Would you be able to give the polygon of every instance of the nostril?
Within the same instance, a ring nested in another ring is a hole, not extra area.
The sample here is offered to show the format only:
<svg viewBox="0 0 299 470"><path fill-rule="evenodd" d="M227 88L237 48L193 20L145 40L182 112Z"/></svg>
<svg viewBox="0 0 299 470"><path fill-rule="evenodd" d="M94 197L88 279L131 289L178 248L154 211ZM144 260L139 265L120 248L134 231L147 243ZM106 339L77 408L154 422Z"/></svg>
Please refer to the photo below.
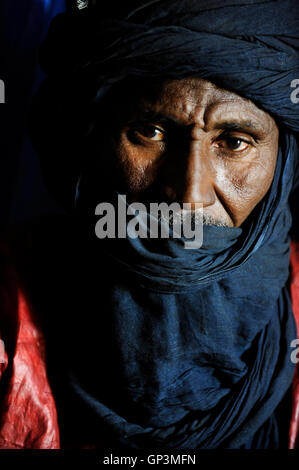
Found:
<svg viewBox="0 0 299 470"><path fill-rule="evenodd" d="M191 186L185 187L184 186L172 184L173 185L165 185L163 193L168 201L173 202L177 202L182 205L184 203L191 204L191 209L194 210L198 208L205 207L209 206L214 204L216 200L216 196L212 185L209 185L212 187L200 188L198 184L196 187Z"/></svg>
<svg viewBox="0 0 299 470"><path fill-rule="evenodd" d="M213 185L209 178L201 176L200 178L193 177L192 181L187 181L182 189L182 193L181 196L182 202L187 203L195 204L200 204L204 207L214 204L216 197L214 190Z"/></svg>
<svg viewBox="0 0 299 470"><path fill-rule="evenodd" d="M202 141L203 140L194 140L189 143L189 150L187 155L185 155L184 166L183 170L180 176L180 198L183 203L200 204L204 207L214 204L216 197L213 185L214 169L206 148Z"/></svg>
<svg viewBox="0 0 299 470"><path fill-rule="evenodd" d="M215 170L207 152L203 145L198 141L190 141L185 153L181 151L176 156L176 165L174 165L173 159L168 161L168 165L164 166L163 177L159 180L163 187L163 192L168 199L175 202L192 204L194 206L199 205L203 208L214 204L217 198L215 192L214 186Z"/></svg>

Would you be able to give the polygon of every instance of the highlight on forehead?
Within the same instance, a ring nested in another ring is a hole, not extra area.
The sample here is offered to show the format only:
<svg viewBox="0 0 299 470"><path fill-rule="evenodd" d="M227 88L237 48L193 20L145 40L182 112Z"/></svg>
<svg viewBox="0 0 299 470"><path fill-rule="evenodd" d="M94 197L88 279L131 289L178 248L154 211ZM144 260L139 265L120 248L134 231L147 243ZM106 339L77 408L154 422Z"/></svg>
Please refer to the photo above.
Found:
<svg viewBox="0 0 299 470"><path fill-rule="evenodd" d="M200 96L201 104L205 106L214 101L234 102L239 101L250 103L253 107L257 107L253 102L248 99L243 97L232 91L223 88L205 79L194 77L179 79L168 79L149 82L147 91L144 96L145 100L159 101L161 97L167 95L171 98L173 98L177 101L180 96L186 100L194 103L198 102Z"/></svg>
<svg viewBox="0 0 299 470"><path fill-rule="evenodd" d="M187 79L175 80L167 79L150 83L148 92L141 98L141 105L145 110L150 111L153 105L156 108L161 107L166 115L171 114L171 110L184 114L188 118L192 119L194 116L194 111L197 107L197 113L202 114L205 107L208 112L213 112L217 110L217 114L225 114L229 115L230 112L240 111L240 105L242 105L246 116L242 117L242 121L250 122L249 127L261 130L259 121L263 121L263 127L266 125L268 132L275 126L275 119L268 113L259 107L252 101L233 92L220 87L212 82L199 78L192 77ZM228 120L233 123L233 118Z"/></svg>
<svg viewBox="0 0 299 470"><path fill-rule="evenodd" d="M146 79L138 77L131 77L110 90L111 96L110 107L113 112L114 118L127 119L152 116L154 122L157 116L159 123L168 120L179 123L186 123L195 119L200 115L205 115L205 120L211 112L217 120L233 122L237 117L235 113L239 114L238 121L251 121L249 128L259 128L258 121L262 122L264 131L269 132L275 127L275 120L267 113L250 100L241 96L234 92L224 89L209 81L201 78L193 77L181 79ZM241 105L244 110L244 116L240 116Z"/></svg>
<svg viewBox="0 0 299 470"><path fill-rule="evenodd" d="M167 95L176 99L180 96L189 97L186 99L192 99L196 94L200 93L203 99L202 104L206 105L210 103L212 97L218 100L228 101L236 101L238 100L250 103L255 106L248 98L243 97L232 91L223 88L210 81L197 77L191 77L179 79L163 78L154 78L130 77L120 82L112 87L110 91L111 94L120 98L125 101L140 100L143 102L149 102L153 103L158 102Z"/></svg>

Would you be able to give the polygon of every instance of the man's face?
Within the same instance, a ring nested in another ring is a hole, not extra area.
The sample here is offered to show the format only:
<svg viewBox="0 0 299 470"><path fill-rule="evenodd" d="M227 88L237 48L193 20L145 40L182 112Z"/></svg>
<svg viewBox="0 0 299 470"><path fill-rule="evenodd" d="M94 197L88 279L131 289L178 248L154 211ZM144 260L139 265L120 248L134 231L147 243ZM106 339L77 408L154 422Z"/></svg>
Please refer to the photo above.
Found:
<svg viewBox="0 0 299 470"><path fill-rule="evenodd" d="M132 89L115 115L114 129L112 141L113 154L117 163L117 177L132 200L138 201L191 203L192 209L197 209L198 203L203 205L204 216L211 224L239 227L267 192L273 179L278 149L278 128L273 118L250 101L236 94L219 88L207 81L196 78L180 80L166 80L160 83L155 82L145 88Z"/></svg>

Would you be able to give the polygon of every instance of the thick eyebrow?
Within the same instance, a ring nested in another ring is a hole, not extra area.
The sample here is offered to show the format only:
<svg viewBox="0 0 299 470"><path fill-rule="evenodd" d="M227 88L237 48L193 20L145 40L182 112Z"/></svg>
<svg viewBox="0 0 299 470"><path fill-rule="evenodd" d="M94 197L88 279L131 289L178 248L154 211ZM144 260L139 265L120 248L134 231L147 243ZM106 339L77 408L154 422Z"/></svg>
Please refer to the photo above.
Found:
<svg viewBox="0 0 299 470"><path fill-rule="evenodd" d="M257 140L261 138L265 131L262 125L258 125L255 121L250 120L246 120L238 121L228 120L230 121L222 121L218 122L213 125L213 129L217 129L225 131L233 131L238 132L247 133ZM168 125L174 124L182 126L184 124L173 116L163 113L155 111L151 109L143 109L138 111L136 116L131 122L141 121L145 121L153 123L158 123Z"/></svg>
<svg viewBox="0 0 299 470"><path fill-rule="evenodd" d="M258 125L256 122L249 120L246 120L242 121L224 121L216 123L212 128L227 131L235 131L239 132L248 133L252 135L253 137L257 139L261 137L265 131L262 125Z"/></svg>
<svg viewBox="0 0 299 470"><path fill-rule="evenodd" d="M143 110L138 110L136 117L131 121L145 121L153 123L170 124L182 124L174 117L170 115L152 110L150 109L147 109Z"/></svg>

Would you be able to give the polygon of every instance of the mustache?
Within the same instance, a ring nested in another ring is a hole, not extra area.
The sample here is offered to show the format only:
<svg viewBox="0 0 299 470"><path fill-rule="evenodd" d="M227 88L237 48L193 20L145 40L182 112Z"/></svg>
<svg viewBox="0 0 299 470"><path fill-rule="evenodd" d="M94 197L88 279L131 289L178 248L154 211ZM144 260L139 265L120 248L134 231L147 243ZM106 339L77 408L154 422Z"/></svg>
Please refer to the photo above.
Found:
<svg viewBox="0 0 299 470"><path fill-rule="evenodd" d="M197 209L184 209L182 204L180 203L181 209L172 211L164 217L164 214L159 213L158 220L167 224L169 224L170 228L175 225L189 223L192 229L198 225L214 226L221 227L230 227L229 223L211 215L207 214L203 208ZM160 194L159 191L155 192L152 188L144 193L142 201L147 208L150 213L150 204L153 202L160 204L161 203L166 203L170 208L173 203L177 204L177 202L169 199L163 194ZM129 202L130 200L130 195L127 195Z"/></svg>
<svg viewBox="0 0 299 470"><path fill-rule="evenodd" d="M227 223L213 217L213 216L206 214L201 210L187 210L183 209L179 211L172 211L166 215L162 213L159 214L158 219L161 222L168 224L170 227L181 224L189 224L192 228L201 225L223 227L230 227Z"/></svg>

